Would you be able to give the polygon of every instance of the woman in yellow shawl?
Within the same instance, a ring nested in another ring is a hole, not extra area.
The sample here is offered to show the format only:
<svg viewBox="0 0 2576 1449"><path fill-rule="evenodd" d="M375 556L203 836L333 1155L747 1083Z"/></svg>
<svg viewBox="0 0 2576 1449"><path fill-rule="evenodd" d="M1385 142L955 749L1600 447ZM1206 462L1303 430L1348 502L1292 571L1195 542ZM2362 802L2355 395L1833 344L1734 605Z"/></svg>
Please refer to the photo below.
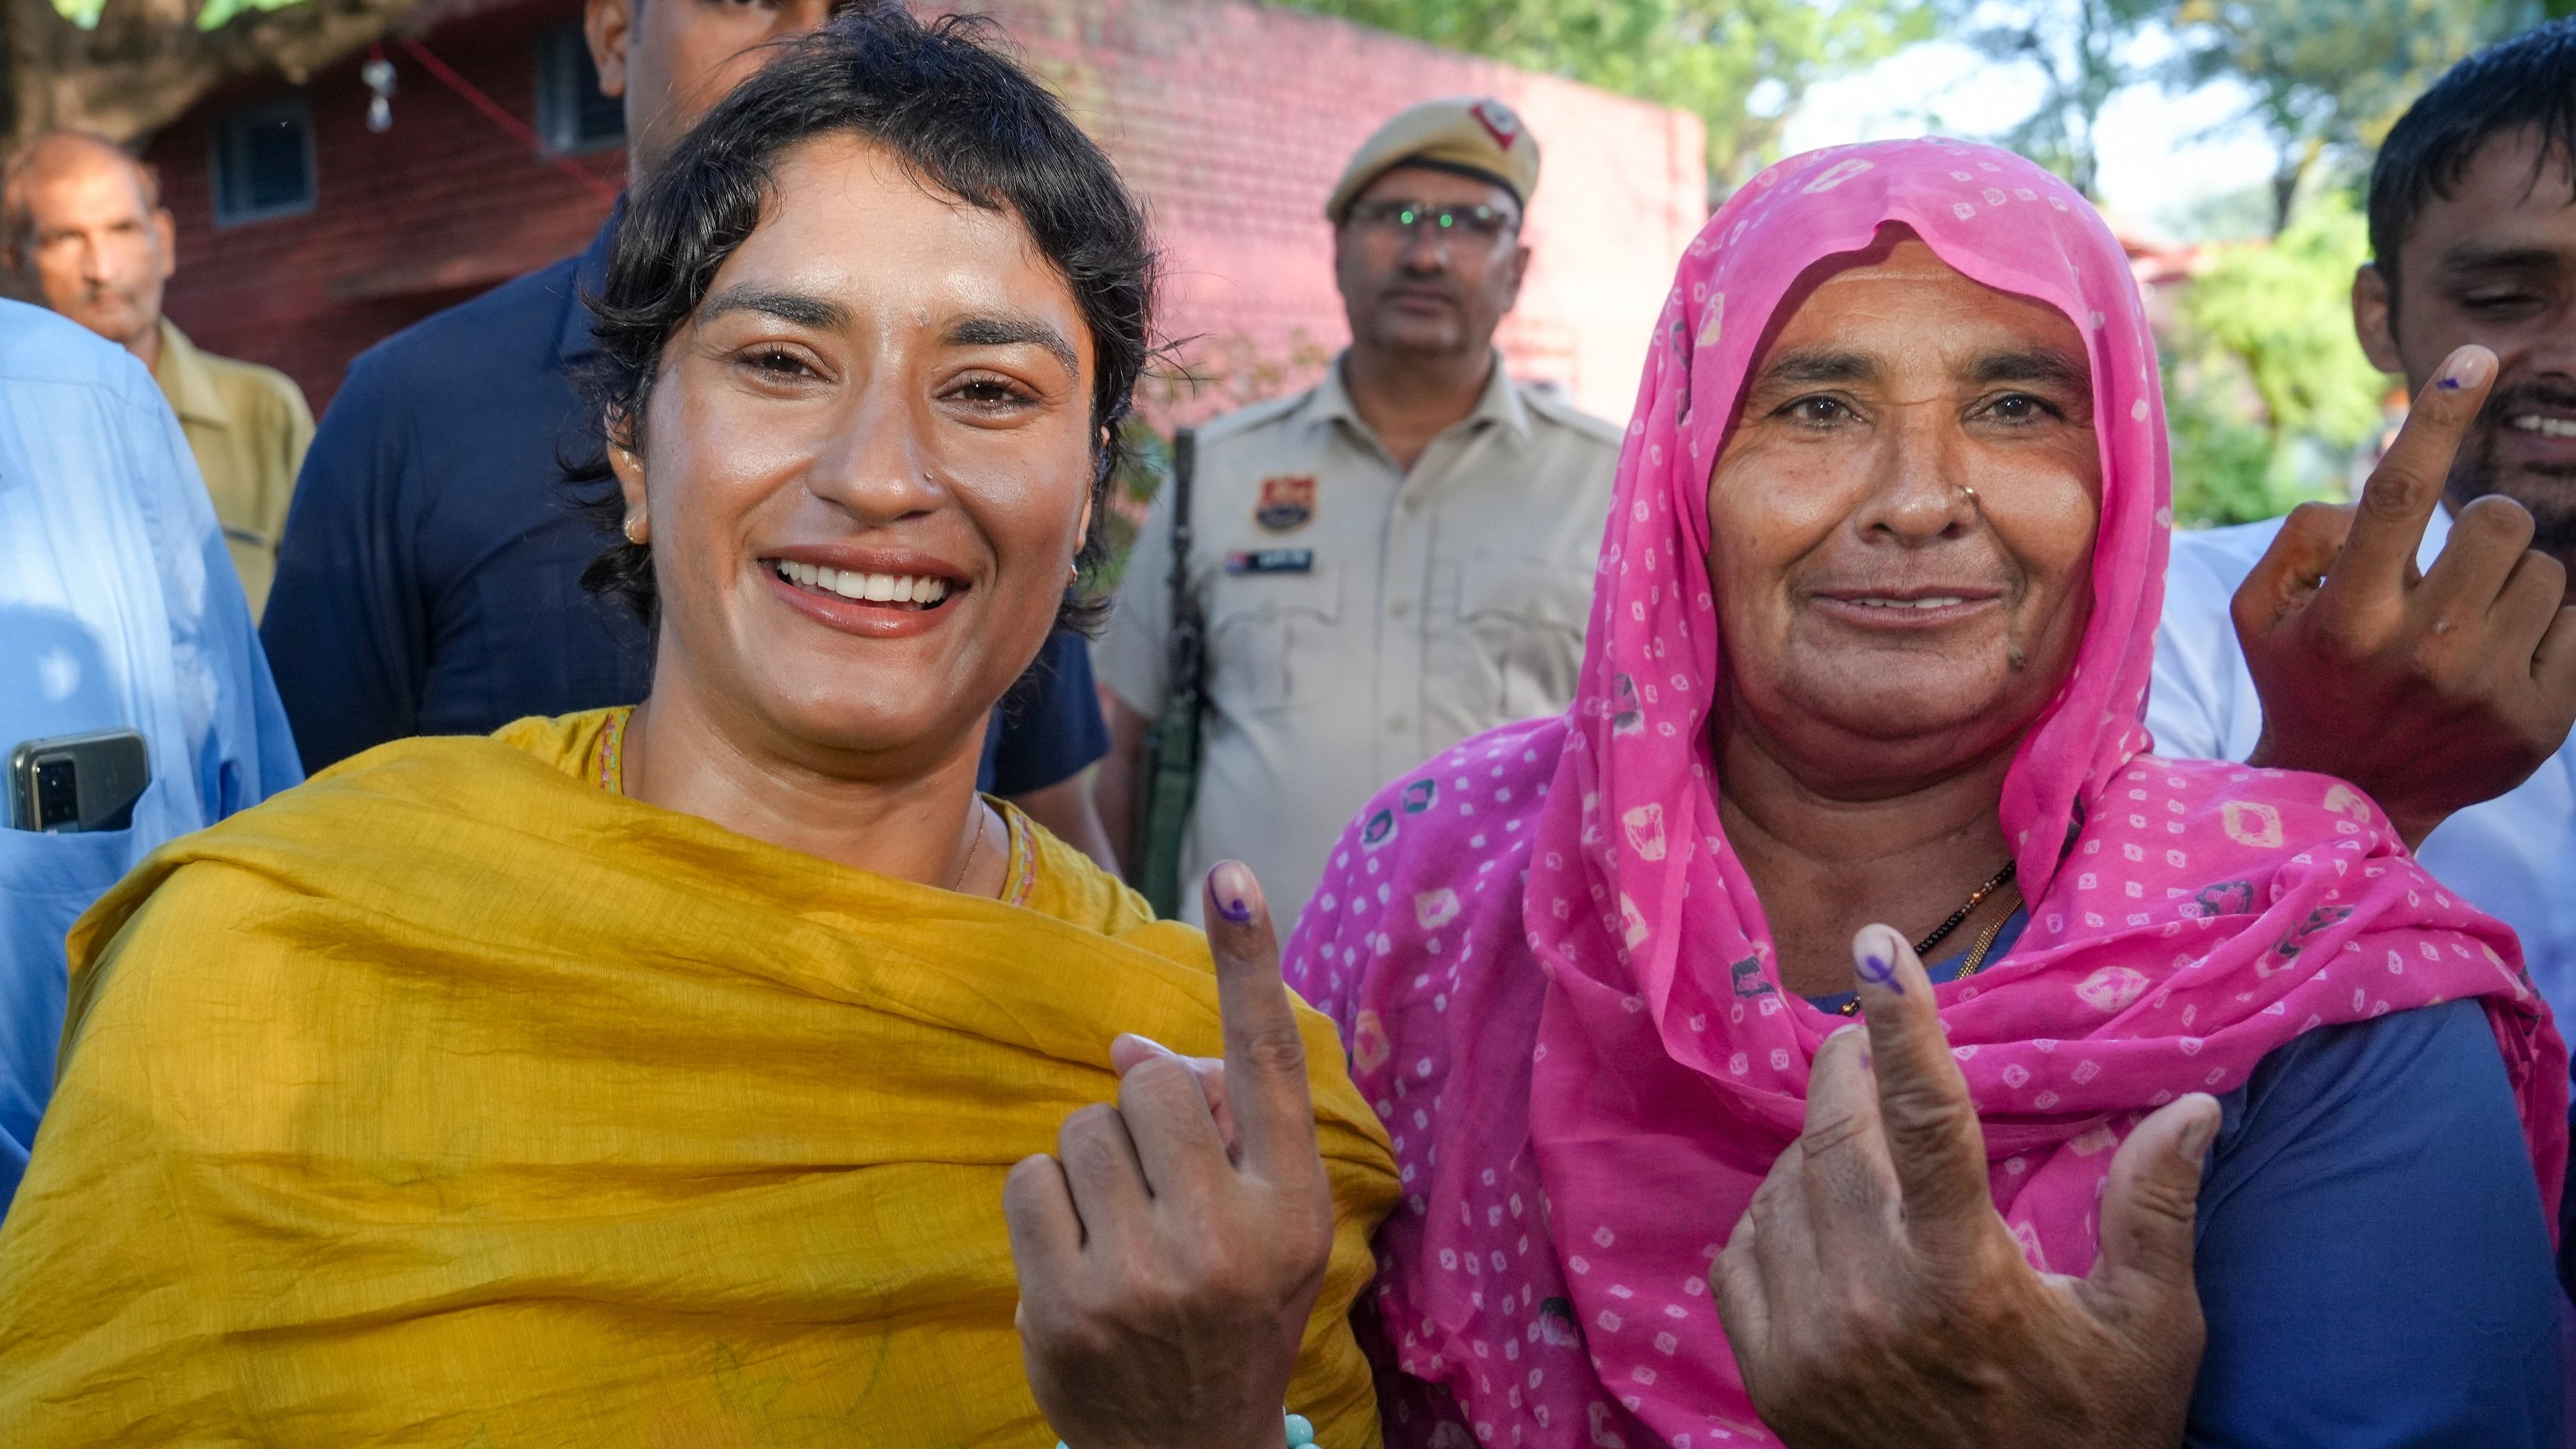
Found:
<svg viewBox="0 0 2576 1449"><path fill-rule="evenodd" d="M0 1242L0 1436L12 1445L1032 1445L1053 1442L1024 1373L1002 1192L1013 1165L1075 1136L1115 1131L1114 1033L1213 1055L1221 1028L1207 945L973 785L983 720L1055 625L1091 532L1145 344L1152 257L1141 218L1106 160L1035 83L953 23L923 28L894 6L837 20L725 100L632 201L597 308L612 506L627 538L592 574L660 618L655 685L645 705L383 747L152 858L79 925L61 1083ZM1330 1253L1286 1402L1335 1447L1376 1442L1374 1402L1346 1320L1396 1184L1381 1128L1342 1075L1330 1024L1299 1006L1332 1213Z"/></svg>

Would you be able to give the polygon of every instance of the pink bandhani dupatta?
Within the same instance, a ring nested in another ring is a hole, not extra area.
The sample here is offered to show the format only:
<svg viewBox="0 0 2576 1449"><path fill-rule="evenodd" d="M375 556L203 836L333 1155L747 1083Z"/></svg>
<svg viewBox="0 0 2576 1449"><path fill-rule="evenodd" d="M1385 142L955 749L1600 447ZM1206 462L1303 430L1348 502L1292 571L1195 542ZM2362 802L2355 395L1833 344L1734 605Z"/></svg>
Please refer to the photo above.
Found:
<svg viewBox="0 0 2576 1449"><path fill-rule="evenodd" d="M2141 722L2171 526L2168 464L2155 351L2123 251L2091 207L2054 176L2003 150L1931 139L1824 150L1775 165L1731 199L1690 247L1663 312L1622 456L1577 702L1569 718L1512 726L1470 741L1385 791L1348 831L1286 952L1291 984L1341 1019L1357 1079L1393 1133L1409 1199L1382 1228L1376 1307L1403 1373L1450 1390L1466 1421L1390 1396L1393 1442L1700 1446L1773 1443L1746 1399L1703 1275L1771 1163L1800 1130L1812 1055L1841 1021L1782 991L1760 902L1721 831L1705 731L1722 665L1707 578L1706 482L1765 326L1803 272L1900 222L1970 278L2054 305L2088 338L2104 479L2090 624L2071 677L2022 743L1999 805L2032 919L2005 959L1937 992L1944 1023L1985 1126L1995 1200L2035 1265L2080 1275L2096 1256L2096 1205L2115 1146L2143 1113L2188 1091L2238 1087L2265 1054L2307 1031L2467 996L2485 1000L2553 1219L2566 1147L2567 1058L2507 929L2461 902L2416 865L2366 796L2326 777L2153 757Z"/></svg>

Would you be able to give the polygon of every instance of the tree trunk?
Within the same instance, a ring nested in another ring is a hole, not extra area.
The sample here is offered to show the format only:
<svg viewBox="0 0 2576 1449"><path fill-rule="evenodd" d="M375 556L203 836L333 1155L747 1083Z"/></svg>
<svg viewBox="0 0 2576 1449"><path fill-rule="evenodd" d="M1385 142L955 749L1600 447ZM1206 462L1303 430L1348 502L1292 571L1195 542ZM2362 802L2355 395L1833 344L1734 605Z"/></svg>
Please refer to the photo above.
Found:
<svg viewBox="0 0 2576 1449"><path fill-rule="evenodd" d="M2279 162L2273 181L2274 214L2271 235L2277 238L2290 222L2304 180L2323 152L2323 143L2313 138L2290 140L2279 150Z"/></svg>
<svg viewBox="0 0 2576 1449"><path fill-rule="evenodd" d="M122 143L137 143L183 112L212 87L239 76L273 70L298 82L416 16L424 22L439 0L305 0L278 10L245 12L213 32L199 31L193 21L199 0L110 0L96 28L85 31L60 17L49 0L0 0L7 8L5 73L0 73L5 145L12 149L40 130L61 126L94 131Z"/></svg>

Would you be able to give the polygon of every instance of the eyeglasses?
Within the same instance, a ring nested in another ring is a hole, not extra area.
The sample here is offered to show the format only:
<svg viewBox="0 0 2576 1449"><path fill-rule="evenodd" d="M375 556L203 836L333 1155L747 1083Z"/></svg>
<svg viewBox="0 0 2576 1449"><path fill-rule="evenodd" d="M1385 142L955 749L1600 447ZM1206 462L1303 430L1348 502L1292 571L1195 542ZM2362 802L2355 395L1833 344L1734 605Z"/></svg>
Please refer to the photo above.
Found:
<svg viewBox="0 0 2576 1449"><path fill-rule="evenodd" d="M1491 245L1516 227L1518 219L1503 210L1486 205L1440 206L1414 201L1382 200L1361 203L1351 208L1350 219L1365 229L1392 238L1469 239Z"/></svg>

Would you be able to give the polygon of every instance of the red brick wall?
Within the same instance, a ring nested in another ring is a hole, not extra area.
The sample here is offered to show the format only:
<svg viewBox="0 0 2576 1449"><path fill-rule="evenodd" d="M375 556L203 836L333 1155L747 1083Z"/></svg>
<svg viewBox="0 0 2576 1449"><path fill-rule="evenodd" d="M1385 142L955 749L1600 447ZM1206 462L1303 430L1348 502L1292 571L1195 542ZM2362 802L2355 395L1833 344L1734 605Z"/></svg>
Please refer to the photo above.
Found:
<svg viewBox="0 0 2576 1449"><path fill-rule="evenodd" d="M1034 66L1065 94L1151 204L1170 264L1164 327L1215 385L1195 393L1164 383L1148 397L1157 412L1197 415L1303 382L1348 337L1330 275L1329 231L1318 210L1350 151L1386 116L1419 98L1495 93L1517 108L1542 144L1546 167L1525 235L1537 254L1520 306L1501 337L1518 373L1561 381L1596 412L1625 416L1650 325L1677 256L1704 217L1703 134L1694 117L1313 16L1232 0L987 0ZM277 81L212 97L151 144L182 234L169 312L206 347L285 368L322 407L351 356L397 328L513 274L577 249L606 212L601 198L534 155L394 47L399 84L389 133L369 133L356 60L311 79L320 200L310 215L214 228L207 165L211 116L281 88ZM578 13L578 0L475 1L422 36L430 49L523 121L533 122L534 35ZM595 176L619 176L622 152L577 158Z"/></svg>
<svg viewBox="0 0 2576 1449"><path fill-rule="evenodd" d="M1034 64L1065 95L1149 200L1171 260L1167 308L1174 336L1209 335L1201 350L1219 365L1249 350L1271 364L1340 347L1349 337L1330 273L1330 231L1319 210L1352 151L1389 115L1419 100L1446 95L1497 94L1518 110L1542 146L1543 172L1524 236L1536 254L1520 305L1500 336L1518 374L1562 381L1592 410L1623 419L1631 407L1648 331L1681 251L1706 217L1702 124L1688 115L1304 13L1226 0L989 0L977 6L1004 21Z"/></svg>
<svg viewBox="0 0 2576 1449"><path fill-rule="evenodd" d="M304 89L314 122L317 203L310 213L216 228L210 184L211 123L224 110L286 89L274 80L216 94L157 136L144 154L161 170L165 199L179 223L179 263L165 302L168 314L198 342L215 351L275 365L300 382L318 414L355 354L421 317L580 248L606 216L609 202L531 151L437 80L397 44L387 47L398 76L390 130L372 134L364 124L368 100L357 58L315 76ZM421 39L432 52L527 125L534 122L535 36L548 25L579 16L579 0L538 0L477 10L431 28ZM622 181L624 152L613 150L571 159L615 188Z"/></svg>

